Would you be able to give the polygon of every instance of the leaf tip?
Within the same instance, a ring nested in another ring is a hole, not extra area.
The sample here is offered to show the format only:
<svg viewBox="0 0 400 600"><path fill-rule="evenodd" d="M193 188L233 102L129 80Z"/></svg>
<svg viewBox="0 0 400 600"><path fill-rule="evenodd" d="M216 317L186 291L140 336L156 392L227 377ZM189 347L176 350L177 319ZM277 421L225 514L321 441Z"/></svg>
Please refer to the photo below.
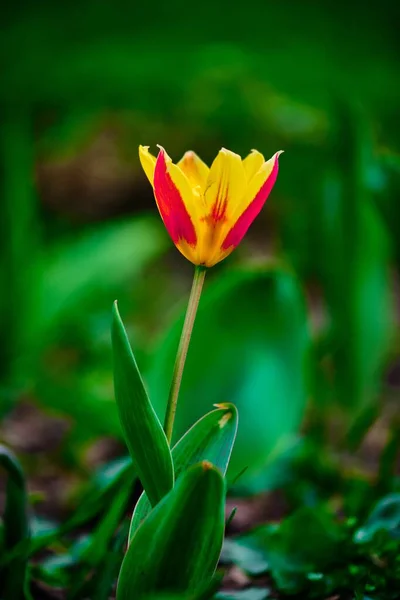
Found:
<svg viewBox="0 0 400 600"><path fill-rule="evenodd" d="M205 460L203 461L202 461L201 465L204 471L214 470L213 469L215 468L213 464L210 462Z"/></svg>
<svg viewBox="0 0 400 600"><path fill-rule="evenodd" d="M221 418L218 423L221 430L233 417L234 417L237 411L236 407L233 404L229 403L218 403L213 405L215 406L215 407L222 410L226 411L224 415Z"/></svg>

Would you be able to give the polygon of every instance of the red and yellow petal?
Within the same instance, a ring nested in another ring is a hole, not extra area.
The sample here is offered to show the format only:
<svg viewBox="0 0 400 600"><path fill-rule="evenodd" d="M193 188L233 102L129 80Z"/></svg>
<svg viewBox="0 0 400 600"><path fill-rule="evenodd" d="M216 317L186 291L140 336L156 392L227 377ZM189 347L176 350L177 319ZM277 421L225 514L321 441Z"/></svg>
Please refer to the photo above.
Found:
<svg viewBox="0 0 400 600"><path fill-rule="evenodd" d="M192 262L196 262L198 238L196 226L200 218L199 209L195 200L192 189L185 175L171 160L163 148L161 148L157 158L154 174L154 193L159 211L167 230L178 249Z"/></svg>
<svg viewBox="0 0 400 600"><path fill-rule="evenodd" d="M201 224L202 243L199 255L201 263L207 266L215 264L214 256L218 253L222 241L229 230L232 216L245 193L247 182L243 164L240 156L226 149L222 149L214 161L210 169L204 194L204 206L205 214Z"/></svg>
<svg viewBox="0 0 400 600"><path fill-rule="evenodd" d="M177 165L184 173L188 179L193 188L199 188L200 193L204 193L210 169L199 157L194 151L187 151Z"/></svg>
<svg viewBox="0 0 400 600"><path fill-rule="evenodd" d="M250 226L261 210L275 183L278 173L278 160L281 152L277 152L269 161L265 162L261 168L251 179L242 203L240 214L237 215L235 222L227 234L221 245L221 249L222 253L234 248L240 243Z"/></svg>

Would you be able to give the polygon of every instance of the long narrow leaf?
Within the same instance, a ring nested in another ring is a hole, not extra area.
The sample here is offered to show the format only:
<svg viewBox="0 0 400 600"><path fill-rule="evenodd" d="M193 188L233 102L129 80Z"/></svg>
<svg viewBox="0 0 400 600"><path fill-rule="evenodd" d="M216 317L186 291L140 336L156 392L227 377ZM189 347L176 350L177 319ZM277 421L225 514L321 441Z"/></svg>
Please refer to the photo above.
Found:
<svg viewBox="0 0 400 600"><path fill-rule="evenodd" d="M210 581L216 568L222 545L224 530L225 485L222 473L208 462L204 462L193 466L183 474L171 492L154 509L133 537L123 562L120 574L117 591L117 600L141 600L153 594L161 592L194 592Z"/></svg>
<svg viewBox="0 0 400 600"><path fill-rule="evenodd" d="M189 467L203 460L207 460L221 470L225 475L229 461L236 435L238 423L238 413L236 408L233 404L227 403L219 405L217 410L212 411L195 423L177 443L172 450L172 455L176 480ZM145 491L140 497L133 512L129 534L130 541L139 526L151 511L151 505Z"/></svg>
<svg viewBox="0 0 400 600"><path fill-rule="evenodd" d="M173 486L173 464L169 446L164 431L148 397L138 368L130 346L124 326L115 303L113 309L112 337L114 356L114 377L115 395L121 422L127 445L140 480L153 506L157 504L161 499Z"/></svg>

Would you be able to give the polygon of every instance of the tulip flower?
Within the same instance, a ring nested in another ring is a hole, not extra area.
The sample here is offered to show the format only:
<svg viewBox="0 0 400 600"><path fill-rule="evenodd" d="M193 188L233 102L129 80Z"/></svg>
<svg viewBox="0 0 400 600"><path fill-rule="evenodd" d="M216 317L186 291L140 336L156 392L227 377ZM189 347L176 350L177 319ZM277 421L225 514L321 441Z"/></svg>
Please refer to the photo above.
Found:
<svg viewBox="0 0 400 600"><path fill-rule="evenodd" d="M196 266L183 328L177 352L168 401L164 426L167 439L171 440L180 387L186 358L207 268L213 266L228 256L240 243L250 226L261 210L277 178L279 152L266 162L260 152L253 150L243 161L239 155L222 148L209 168L193 151L187 151L176 166L161 145L157 158L151 154L147 146L139 146L139 155L142 166L152 186L159 211L169 235L182 254Z"/></svg>
<svg viewBox="0 0 400 600"><path fill-rule="evenodd" d="M260 152L253 150L243 161L240 156L226 149L221 149L210 168L192 151L188 151L176 165L161 146L157 158L150 153L147 146L139 146L139 153L141 164L152 186L159 211L167 230L175 245L185 257L197 266L211 267L225 258L238 246L252 223L261 210L277 178L279 152L266 162Z"/></svg>

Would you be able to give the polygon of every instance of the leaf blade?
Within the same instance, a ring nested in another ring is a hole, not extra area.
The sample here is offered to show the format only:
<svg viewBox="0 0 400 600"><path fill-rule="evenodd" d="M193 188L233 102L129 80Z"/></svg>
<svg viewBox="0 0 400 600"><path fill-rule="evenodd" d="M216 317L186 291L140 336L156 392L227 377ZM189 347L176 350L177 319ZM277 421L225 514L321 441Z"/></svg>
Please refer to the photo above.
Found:
<svg viewBox="0 0 400 600"><path fill-rule="evenodd" d="M218 405L217 410L212 411L195 423L177 443L172 449L172 454L176 479L189 467L203 460L207 460L222 471L225 476L236 435L238 424L238 412L235 406L230 403ZM129 534L129 542L137 529L152 509L145 491L140 497L135 507L132 517Z"/></svg>
<svg viewBox="0 0 400 600"><path fill-rule="evenodd" d="M206 461L193 466L185 472L171 491L155 508L140 528L135 533L122 564L117 590L117 600L139 600L157 592L179 592L194 591L211 579L217 565L222 545L224 529L225 484L221 472Z"/></svg>
<svg viewBox="0 0 400 600"><path fill-rule="evenodd" d="M138 368L122 321L117 308L117 303L114 303L113 311L112 336L114 363L114 378L115 396L122 427L128 448L140 480L153 506L173 487L173 464L168 442L159 420L148 397Z"/></svg>

